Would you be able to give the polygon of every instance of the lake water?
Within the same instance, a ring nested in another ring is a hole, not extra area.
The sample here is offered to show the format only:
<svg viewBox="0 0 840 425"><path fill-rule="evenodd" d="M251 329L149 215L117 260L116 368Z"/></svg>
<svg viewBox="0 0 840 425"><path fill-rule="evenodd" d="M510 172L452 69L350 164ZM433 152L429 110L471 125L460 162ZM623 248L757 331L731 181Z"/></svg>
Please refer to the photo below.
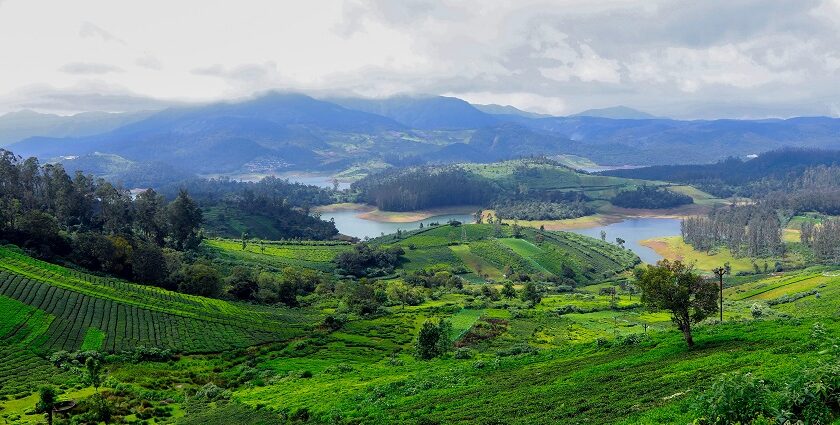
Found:
<svg viewBox="0 0 840 425"><path fill-rule="evenodd" d="M624 221L607 225L581 229L575 229L570 231L596 238L600 238L600 231L604 230L607 234L606 241L614 243L617 236L625 240L625 246L634 251L644 262L652 264L663 258L652 249L638 244L643 240L658 237L680 235L680 220L667 218L630 218ZM421 222L426 226L431 222L445 223L451 220L457 220L468 224L474 222L472 215L466 214L454 214L434 216L420 221L397 223L375 221L357 217L361 212L357 210L341 210L322 214L321 219L328 220L334 217L336 226L340 233L362 239L366 237L374 238L386 234L394 233L398 230L413 230L418 228Z"/></svg>
<svg viewBox="0 0 840 425"><path fill-rule="evenodd" d="M421 221L425 227L432 222L445 223L451 220L455 220L465 223L470 223L474 222L472 214L451 214L434 216L423 220L408 222L397 223L369 220L358 217L361 212L357 210L341 210L339 211L321 213L321 219L329 221L331 217L334 218L336 226L340 233L362 239L366 237L377 237L386 234L394 233L398 230L413 230L418 229Z"/></svg>
<svg viewBox="0 0 840 425"><path fill-rule="evenodd" d="M333 188L333 177L328 175L298 175L290 174L288 175L282 175L281 178L285 178L292 182L294 182L308 185L312 185L324 188ZM339 180L338 189L342 190L350 188L351 183L347 181L343 181Z"/></svg>
<svg viewBox="0 0 840 425"><path fill-rule="evenodd" d="M658 237L680 235L680 226L681 220L666 218L631 218L624 221L603 226L571 230L569 231L600 239L601 230L606 231L606 240L615 244L615 239L619 237L625 240L625 246L632 250L646 263L652 264L663 258L652 249L638 244L642 240Z"/></svg>

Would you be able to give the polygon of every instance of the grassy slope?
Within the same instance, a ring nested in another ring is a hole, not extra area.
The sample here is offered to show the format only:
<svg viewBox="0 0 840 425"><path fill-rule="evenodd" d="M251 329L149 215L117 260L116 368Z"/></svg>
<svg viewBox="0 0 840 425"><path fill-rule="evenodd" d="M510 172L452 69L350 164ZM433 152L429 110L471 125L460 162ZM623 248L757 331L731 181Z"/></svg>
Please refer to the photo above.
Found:
<svg viewBox="0 0 840 425"><path fill-rule="evenodd" d="M638 307L638 296L620 293L616 309L611 308L610 297L598 295L598 290L608 284L591 285L576 293L548 294L535 309L525 309L519 300L504 300L477 308L463 308L474 301L468 295L448 294L419 306L394 309L386 316L353 320L338 332L315 331L299 334L297 341L248 350L247 363L266 376L234 390L234 398L251 406L264 406L263 417L306 409L312 422L411 423L422 417L447 423L688 423L692 420L691 399L721 373L748 370L773 382L824 357L809 335L815 319L825 324L830 334L840 334L840 275L823 267L778 276L733 278L726 292L726 325L705 324L696 328L697 349L687 351L679 333L674 331L667 314L645 312ZM188 356L175 363L147 363L115 366L110 375L117 380L155 389L168 382L161 397L172 397L180 386L195 388L208 381L221 383L231 364L221 356ZM479 327L491 319L501 321L502 333L471 345L474 358L457 360L450 357L426 362L414 359L410 354L415 334L426 318L450 318L458 335ZM821 293L771 306L763 320L750 320L751 304L815 289ZM447 238L463 236L463 229L441 228L425 235L426 249L453 249L437 244ZM643 333L646 325L650 338L639 345L596 345L597 338L612 340L617 336ZM508 239L532 260L545 249L526 238L524 242ZM31 406L28 398L0 403L4 414L14 415ZM48 381L50 365L31 363L26 376ZM0 350L1 365L17 365L24 350ZM514 348L528 345L541 350L535 354L507 355ZM52 273L50 279L59 279L63 269L28 261ZM0 375L21 390L18 371ZM468 241L486 234L482 227L467 228ZM556 310L572 305L582 312L559 315ZM226 416L208 414L206 424L219 423ZM237 415L250 416L237 406ZM302 377L305 370L313 373L311 378ZM15 267L9 259L1 263Z"/></svg>
<svg viewBox="0 0 840 425"><path fill-rule="evenodd" d="M0 317L0 343L13 344L44 353L97 346L103 350L116 351L143 346L157 346L188 352L210 352L291 338L302 333L305 326L317 320L312 312L251 306L176 293L149 286L135 285L127 282L93 276L32 259L0 247L0 303L9 314Z"/></svg>
<svg viewBox="0 0 840 425"><path fill-rule="evenodd" d="M370 423L410 422L422 417L447 423L689 423L693 418L690 401L718 375L734 371L750 371L771 381L779 381L796 370L815 364L823 358L808 335L816 316L834 333L840 332L836 306L840 298L840 277L830 279L819 300L813 297L773 308L802 319L789 321L769 312L769 319L749 320L749 307L754 300L727 300L727 324L699 326L696 330L697 347L689 351L664 314L652 314L633 309L617 312L609 309L607 296L572 294L548 296L537 308L515 318L505 309L486 309L482 317L499 317L509 321L505 333L475 348L475 358L459 360L449 358L423 362L401 353L392 361L393 346L380 347L381 329L415 329L424 317L446 317L439 304L418 307L390 317L360 321L339 336L325 336L313 353L272 363L288 372L310 370L315 374L312 379L286 379L280 384L239 390L235 397L249 404L265 404L290 411L306 408L316 421L339 415L343 421ZM643 331L640 323L648 323L651 339L636 346L597 347L593 339ZM497 356L497 351L527 343L543 348L537 355ZM593 312L559 317L551 311L564 303L596 308ZM329 367L339 363L349 365L353 369L339 373ZM789 278L806 279L821 272L804 271ZM775 279L771 277L744 285L759 286ZM620 301L621 306L632 306L634 302L624 295ZM454 315L457 322L467 312L474 314L476 310L462 310ZM328 402L318 401L325 392L331 395ZM459 301L456 297L447 303L457 308ZM405 351L411 345L394 340ZM808 302L820 304L801 308Z"/></svg>
<svg viewBox="0 0 840 425"><path fill-rule="evenodd" d="M561 274L565 264L573 269L582 283L592 283L611 277L632 267L638 260L634 254L610 244L588 237L562 232L542 232L532 229L524 229L521 239L512 238L510 226L500 226L501 238L494 237L495 230L492 224L470 224L459 226L442 225L405 233L400 237L390 235L375 239L375 243L403 246L407 262L401 266L408 271L426 268L463 268L475 275L486 276L491 279L498 279L506 266L510 266L515 272ZM543 242L537 242L538 233L542 233Z"/></svg>
<svg viewBox="0 0 840 425"><path fill-rule="evenodd" d="M801 252L795 249L790 249L784 257L772 258L760 258L754 259L746 257L733 257L727 248L721 248L712 254L696 250L691 246L685 243L680 236L671 236L644 240L639 243L653 249L665 258L677 259L687 262L693 262L698 270L709 271L727 262L731 265L733 272L754 272L753 261L762 269L766 261L772 271L776 261L780 261L787 267L800 267L806 264Z"/></svg>
<svg viewBox="0 0 840 425"><path fill-rule="evenodd" d="M291 244L285 244L281 242L269 242L261 243L252 241L247 243L243 251L241 240L225 239L208 239L203 242L205 247L218 257L230 260L257 263L277 269L292 266L312 269L322 271L331 271L333 267L332 260L340 253L352 249L351 244L315 244L311 245Z"/></svg>

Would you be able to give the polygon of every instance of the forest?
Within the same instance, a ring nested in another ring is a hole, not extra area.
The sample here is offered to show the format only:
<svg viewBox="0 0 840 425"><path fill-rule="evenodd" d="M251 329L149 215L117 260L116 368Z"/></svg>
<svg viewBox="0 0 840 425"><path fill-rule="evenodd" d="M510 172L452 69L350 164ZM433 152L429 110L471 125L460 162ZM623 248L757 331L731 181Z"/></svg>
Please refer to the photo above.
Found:
<svg viewBox="0 0 840 425"><path fill-rule="evenodd" d="M477 177L455 166L442 168L430 168L422 167L403 170L389 170L366 177L352 184L351 189L360 192L360 200L387 211L408 211L454 205L483 205L496 198L496 189L489 181Z"/></svg>
<svg viewBox="0 0 840 425"><path fill-rule="evenodd" d="M709 251L716 247L725 246L734 256L755 257L766 257L783 254L784 250L784 244L782 240L782 223L775 210L764 205L750 205L734 206L726 208L720 208L709 212L707 216L689 217L682 221L681 230L684 241L699 250Z"/></svg>
<svg viewBox="0 0 840 425"><path fill-rule="evenodd" d="M579 201L563 203L551 202L529 201L505 201L497 202L491 206L497 217L504 219L535 220L559 220L576 218L588 215L593 214L595 210L583 202Z"/></svg>
<svg viewBox="0 0 840 425"><path fill-rule="evenodd" d="M689 196L658 187L644 185L632 190L626 190L619 192L616 196L611 199L611 203L617 206L627 208L660 209L672 208L693 203L693 199Z"/></svg>

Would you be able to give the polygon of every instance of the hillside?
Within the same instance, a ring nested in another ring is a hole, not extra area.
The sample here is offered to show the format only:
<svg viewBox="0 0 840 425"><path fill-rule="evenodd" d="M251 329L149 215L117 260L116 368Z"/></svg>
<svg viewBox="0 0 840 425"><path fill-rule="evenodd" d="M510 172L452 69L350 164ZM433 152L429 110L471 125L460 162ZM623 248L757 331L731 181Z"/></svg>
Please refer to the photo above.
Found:
<svg viewBox="0 0 840 425"><path fill-rule="evenodd" d="M611 244L576 234L561 232L546 232L533 229L521 229L521 237L514 237L512 227L487 224L469 224L454 226L446 224L374 239L374 243L401 246L405 251L406 262L400 267L406 270L435 269L454 269L468 280L481 282L488 278L495 280L503 279L503 271L507 268L515 273L539 273L571 278L581 284L588 284L611 278L639 263L638 257L631 252Z"/></svg>
<svg viewBox="0 0 840 425"><path fill-rule="evenodd" d="M708 120L686 121L650 117L628 110L592 111L567 117L544 117L491 106L488 113L462 100L450 97L419 97L399 96L385 99L339 98L321 100L295 93L273 93L239 102L173 108L147 115L131 115L97 130L45 132L21 130L29 138L11 144L8 148L23 156L35 155L43 160L100 153L116 155L137 163L155 161L195 173L222 174L269 174L293 170L337 173L373 161L397 166L462 162L489 162L531 155L576 155L604 165L645 165L711 163L731 156L742 157L785 147L840 149L840 119L821 117L757 120ZM27 128L28 116L8 115L3 122L8 129Z"/></svg>
<svg viewBox="0 0 840 425"><path fill-rule="evenodd" d="M65 116L40 113L29 110L24 110L0 116L0 147L32 137L75 137L95 135L115 129L143 119L149 116L155 112L122 113L88 112Z"/></svg>
<svg viewBox="0 0 840 425"><path fill-rule="evenodd" d="M99 277L32 259L7 248L0 248L0 301L5 312L0 333L4 345L14 345L45 355L58 351L101 350L110 352L129 351L142 347L168 349L186 353L215 352L273 341L285 340L301 334L305 327L317 319L312 313L280 309L254 307L187 295L109 278Z"/></svg>

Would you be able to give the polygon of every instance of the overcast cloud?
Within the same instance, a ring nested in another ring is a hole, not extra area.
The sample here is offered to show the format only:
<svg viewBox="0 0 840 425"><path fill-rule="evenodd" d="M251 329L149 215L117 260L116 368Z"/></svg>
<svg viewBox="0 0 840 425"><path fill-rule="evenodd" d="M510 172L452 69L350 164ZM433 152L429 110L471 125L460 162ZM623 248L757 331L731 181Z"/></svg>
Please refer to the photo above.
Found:
<svg viewBox="0 0 840 425"><path fill-rule="evenodd" d="M295 90L318 96L336 95L385 96L405 93L454 95L478 103L509 104L539 113L568 114L591 108L626 105L659 115L686 118L840 115L840 0L759 1L755 0L691 1L622 0L506 1L471 0L459 1L392 0L331 2L223 1L194 0L125 2L99 1L0 0L0 112L28 108L65 113L94 109L115 111L146 109L173 103L239 98L270 89Z"/></svg>

